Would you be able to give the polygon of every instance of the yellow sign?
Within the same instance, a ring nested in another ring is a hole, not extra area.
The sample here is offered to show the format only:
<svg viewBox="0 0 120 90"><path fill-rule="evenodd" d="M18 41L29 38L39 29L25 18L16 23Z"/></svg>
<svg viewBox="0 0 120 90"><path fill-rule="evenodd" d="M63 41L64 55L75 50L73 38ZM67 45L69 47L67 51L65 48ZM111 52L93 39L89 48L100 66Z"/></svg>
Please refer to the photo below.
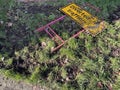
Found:
<svg viewBox="0 0 120 90"><path fill-rule="evenodd" d="M92 15L85 10L73 3L71 4L70 4L60 9L62 12L69 16L75 21L83 27L86 31L94 36L103 30L103 24L104 23L100 24L101 22L98 18Z"/></svg>
<svg viewBox="0 0 120 90"><path fill-rule="evenodd" d="M93 25L95 26L88 27L86 28L86 32L90 33L90 35L91 33L93 37L94 36L101 32L103 30L107 27L107 23L104 21L103 21L98 24Z"/></svg>

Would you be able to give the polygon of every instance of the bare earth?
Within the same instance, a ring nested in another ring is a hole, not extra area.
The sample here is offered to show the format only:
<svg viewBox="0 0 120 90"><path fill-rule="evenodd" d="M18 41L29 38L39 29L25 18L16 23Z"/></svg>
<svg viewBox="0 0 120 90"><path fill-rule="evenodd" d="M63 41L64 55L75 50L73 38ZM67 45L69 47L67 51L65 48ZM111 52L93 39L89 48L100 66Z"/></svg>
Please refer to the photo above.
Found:
<svg viewBox="0 0 120 90"><path fill-rule="evenodd" d="M1 75L0 76L0 90L51 90L49 89L48 88L36 85L34 85L28 84L22 81L17 82L17 81L7 78Z"/></svg>

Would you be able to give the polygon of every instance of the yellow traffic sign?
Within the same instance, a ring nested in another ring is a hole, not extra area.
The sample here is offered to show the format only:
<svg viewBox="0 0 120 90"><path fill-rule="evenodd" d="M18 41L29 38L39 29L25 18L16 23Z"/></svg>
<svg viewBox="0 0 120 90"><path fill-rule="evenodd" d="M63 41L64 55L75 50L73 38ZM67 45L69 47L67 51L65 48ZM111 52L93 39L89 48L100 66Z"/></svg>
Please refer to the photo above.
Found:
<svg viewBox="0 0 120 90"><path fill-rule="evenodd" d="M79 24L89 33L93 36L94 36L100 32L104 29L103 24L105 23L102 22L101 24L101 20L100 20L96 17L89 13L85 10L82 8L78 6L74 3L72 3L66 6L61 8L60 11L61 11L65 14L72 18L73 20Z"/></svg>

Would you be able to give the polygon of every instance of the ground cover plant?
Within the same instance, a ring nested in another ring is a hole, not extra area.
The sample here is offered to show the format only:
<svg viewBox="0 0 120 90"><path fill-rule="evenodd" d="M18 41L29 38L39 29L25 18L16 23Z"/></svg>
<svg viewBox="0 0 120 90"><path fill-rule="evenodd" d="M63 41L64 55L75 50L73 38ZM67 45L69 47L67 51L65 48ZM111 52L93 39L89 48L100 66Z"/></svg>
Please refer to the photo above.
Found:
<svg viewBox="0 0 120 90"><path fill-rule="evenodd" d="M59 50L53 53L50 52L55 45L55 44L43 31L42 33L34 32L36 28L44 25L58 17L63 15L59 10L59 8L73 1L68 0L52 1L48 1L44 3L37 3L33 2L23 3L17 2L13 0L0 0L0 73L5 75L9 77L12 77L17 80L23 80L32 83L41 83L39 84L50 88L53 90L120 90L120 19L119 21L120 15L120 5L119 7L120 1L118 0L111 1L109 0L103 0L105 1L99 0L95 1L91 0L73 0L77 4L84 4L84 2L89 2L94 5L100 7L101 11L97 16L106 20L109 24L106 30L99 34L95 37L93 37L85 33L80 34L78 38L72 39L67 43ZM66 40L70 35L74 33L73 31L77 31L80 27L69 18L66 18L65 21L60 22L52 26L56 31L60 35ZM91 12L93 10L88 10Z"/></svg>

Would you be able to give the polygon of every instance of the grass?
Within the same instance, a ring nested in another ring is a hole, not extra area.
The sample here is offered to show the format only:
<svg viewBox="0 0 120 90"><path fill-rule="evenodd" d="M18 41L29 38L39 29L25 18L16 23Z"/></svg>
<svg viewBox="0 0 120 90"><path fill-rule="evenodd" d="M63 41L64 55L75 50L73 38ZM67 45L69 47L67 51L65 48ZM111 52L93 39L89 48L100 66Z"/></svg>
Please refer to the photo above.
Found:
<svg viewBox="0 0 120 90"><path fill-rule="evenodd" d="M116 23L109 24L107 29L102 32L95 37L93 37L85 33L80 34L79 38L69 40L69 42L64 45L61 49L56 52L51 54L50 51L55 44L46 34L42 33L35 33L34 31L36 28L44 25L55 18L62 15L56 8L66 5L68 3L66 0L62 0L55 3L47 1L46 5L49 6L49 11L47 7L42 12L41 8L45 6L39 3L38 4L32 3L27 4L15 2L14 0L0 0L0 19L3 23L0 24L0 67L1 65L0 73L2 73L9 77L12 77L17 80L24 80L31 83L41 83L39 84L50 88L53 90L110 90L111 87L114 90L120 90L119 84L120 80L119 72L120 66L119 67L120 62L119 55L115 54L120 47L120 39L119 26L120 21L114 22ZM100 7L102 11L98 16L99 17L103 16L105 20L109 22L108 15L116 9L119 4L119 0L115 0L114 2L108 0L104 1L98 0L97 1L87 0L83 1L75 0L74 2L79 5L85 2L89 2L95 5ZM58 33L66 40L69 36L68 32L67 30L72 28L70 26L72 22L68 17L65 21L56 24L52 26L56 31ZM73 26L75 31L77 28L81 28L78 25L74 24ZM7 26L10 21L13 25L11 27ZM44 41L45 45L46 43L45 47L41 45Z"/></svg>

